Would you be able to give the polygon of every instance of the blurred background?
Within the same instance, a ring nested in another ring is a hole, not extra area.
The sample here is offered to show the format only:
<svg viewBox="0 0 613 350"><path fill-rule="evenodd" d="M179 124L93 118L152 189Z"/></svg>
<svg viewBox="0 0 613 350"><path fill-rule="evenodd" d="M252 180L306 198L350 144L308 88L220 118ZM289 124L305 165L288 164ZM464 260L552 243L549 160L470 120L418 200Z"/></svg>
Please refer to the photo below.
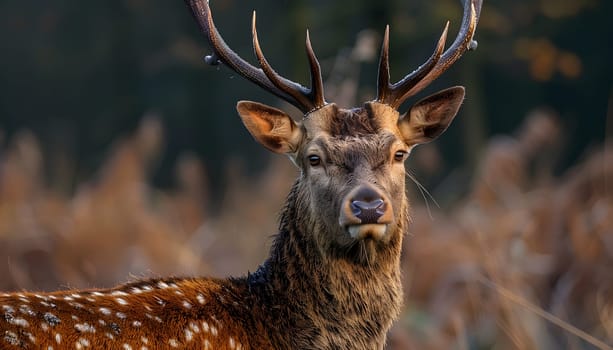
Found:
<svg viewBox="0 0 613 350"><path fill-rule="evenodd" d="M239 275L256 269L266 256L276 229L276 218L297 171L285 157L271 155L253 141L240 122L234 107L239 99L250 99L297 112L225 68L205 65L203 57L210 52L183 2L156 0L24 1L4 0L0 8L0 290L106 287L138 278L167 275ZM407 178L414 218L403 255L406 310L390 335L390 349L612 349L613 332L613 145L606 146L613 133L613 27L609 25L612 0L486 0L475 39L480 43L416 99L452 85L465 85L468 97L454 123L439 142L420 147L406 165L420 185ZM462 20L459 0L416 1L318 0L215 0L211 4L217 25L229 46L253 63L250 29L251 11L257 9L259 39L270 62L283 76L306 84L309 76L303 41L307 27L324 72L327 99L347 108L374 98L380 40L386 24L391 24L391 75L396 81L427 60L447 20L451 20L450 41Z"/></svg>

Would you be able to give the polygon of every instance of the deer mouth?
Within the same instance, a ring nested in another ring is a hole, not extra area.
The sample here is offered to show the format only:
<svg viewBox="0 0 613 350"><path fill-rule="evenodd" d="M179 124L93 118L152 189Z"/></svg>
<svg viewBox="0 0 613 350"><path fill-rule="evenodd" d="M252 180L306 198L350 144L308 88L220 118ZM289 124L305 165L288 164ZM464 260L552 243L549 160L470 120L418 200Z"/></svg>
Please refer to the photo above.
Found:
<svg viewBox="0 0 613 350"><path fill-rule="evenodd" d="M360 224L358 225L351 225L347 226L347 230L350 235L353 239L359 240L363 240L370 239L377 241L383 240L386 235L388 224Z"/></svg>

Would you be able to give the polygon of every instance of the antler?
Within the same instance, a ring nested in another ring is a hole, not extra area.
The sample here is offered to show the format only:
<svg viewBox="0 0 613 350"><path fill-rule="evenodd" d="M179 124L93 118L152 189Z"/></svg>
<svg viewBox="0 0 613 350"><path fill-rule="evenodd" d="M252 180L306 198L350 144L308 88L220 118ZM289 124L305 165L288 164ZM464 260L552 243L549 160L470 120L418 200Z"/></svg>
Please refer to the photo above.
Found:
<svg viewBox="0 0 613 350"><path fill-rule="evenodd" d="M430 58L416 70L394 84L390 84L389 65L389 27L387 25L383 41L379 66L377 101L387 104L394 108L398 108L407 98L416 94L437 78L453 64L466 50L476 48L476 42L472 40L476 27L482 4L482 0L464 0L464 10L462 24L457 37L451 46L443 53L449 25L448 21L434 51Z"/></svg>
<svg viewBox="0 0 613 350"><path fill-rule="evenodd" d="M300 109L305 114L326 104L323 92L323 82L319 63L314 53L311 45L308 30L306 37L306 49L310 67L312 88L307 88L283 77L274 71L265 58L259 44L256 28L256 16L254 10L252 24L253 47L261 68L257 68L243 59L226 44L214 25L209 5L207 0L185 0L198 24L213 50L213 54L204 58L206 62L213 65L222 62L235 72Z"/></svg>

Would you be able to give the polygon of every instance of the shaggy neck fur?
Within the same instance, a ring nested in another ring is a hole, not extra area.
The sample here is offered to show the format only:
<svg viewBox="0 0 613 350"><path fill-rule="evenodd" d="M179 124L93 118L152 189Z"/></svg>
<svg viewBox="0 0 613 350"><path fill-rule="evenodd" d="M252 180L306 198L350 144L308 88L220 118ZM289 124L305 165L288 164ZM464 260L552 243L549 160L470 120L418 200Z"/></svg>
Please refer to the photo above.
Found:
<svg viewBox="0 0 613 350"><path fill-rule="evenodd" d="M281 349L383 349L386 333L399 313L402 299L399 264L402 237L407 217L405 209L390 243L379 249L376 260L366 264L358 264L350 257L326 256L316 247L312 231L318 229L317 224L307 221L307 205L301 197L300 180L298 180L291 191L281 216L280 231L275 240L270 257L257 272L248 277L249 289L256 292L267 313L262 316L274 347Z"/></svg>

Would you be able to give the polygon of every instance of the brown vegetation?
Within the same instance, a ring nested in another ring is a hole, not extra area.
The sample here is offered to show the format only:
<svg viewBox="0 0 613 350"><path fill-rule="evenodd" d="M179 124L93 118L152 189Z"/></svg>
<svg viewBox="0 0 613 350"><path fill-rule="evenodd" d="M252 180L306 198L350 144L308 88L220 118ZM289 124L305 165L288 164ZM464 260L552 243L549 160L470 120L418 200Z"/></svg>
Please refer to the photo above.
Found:
<svg viewBox="0 0 613 350"><path fill-rule="evenodd" d="M403 266L407 308L390 339L390 348L442 349L469 348L469 343L489 348L526 349L584 348L588 342L600 349L613 344L613 231L613 149L610 145L592 153L561 177L552 176L551 165L542 154L555 154L560 129L555 120L537 113L531 117L517 137L496 138L486 150L469 194L451 210L430 212L420 205L414 195L413 223L405 243ZM147 175L148 162L154 157L162 137L146 130L157 125L149 119L133 137L116 143L97 178L79 186L73 195L55 192L45 184L41 168L45 155L32 133L19 133L1 153L0 176L0 290L54 290L63 287L106 287L136 277L167 275L235 274L254 269L266 253L271 234L275 232L276 215L296 173L287 160L275 158L256 180L244 178L237 163L228 167L229 184L222 201L210 202L204 165L194 156L184 156L177 164L177 188L168 192L151 187ZM536 136L530 126L550 127L549 132ZM215 205L214 216L206 209Z"/></svg>

